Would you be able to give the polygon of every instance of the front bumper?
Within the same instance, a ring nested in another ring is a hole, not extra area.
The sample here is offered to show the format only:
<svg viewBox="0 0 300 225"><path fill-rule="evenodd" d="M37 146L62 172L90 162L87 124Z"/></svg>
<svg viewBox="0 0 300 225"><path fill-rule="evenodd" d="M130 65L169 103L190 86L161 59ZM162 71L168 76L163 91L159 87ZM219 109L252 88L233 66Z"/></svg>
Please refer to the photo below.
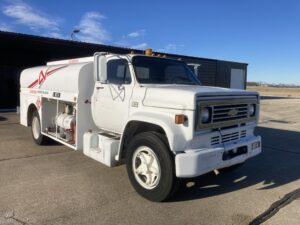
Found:
<svg viewBox="0 0 300 225"><path fill-rule="evenodd" d="M261 152L261 136L253 136L245 140L241 140L233 144L224 144L224 146L215 148L197 149L187 150L183 153L177 154L175 158L176 172L176 176L181 178L194 177L201 175L214 170L227 167L244 162L245 160L258 154ZM242 150L240 154L235 153L238 150ZM232 155L228 157L228 153L233 153ZM244 151L246 148L246 152Z"/></svg>

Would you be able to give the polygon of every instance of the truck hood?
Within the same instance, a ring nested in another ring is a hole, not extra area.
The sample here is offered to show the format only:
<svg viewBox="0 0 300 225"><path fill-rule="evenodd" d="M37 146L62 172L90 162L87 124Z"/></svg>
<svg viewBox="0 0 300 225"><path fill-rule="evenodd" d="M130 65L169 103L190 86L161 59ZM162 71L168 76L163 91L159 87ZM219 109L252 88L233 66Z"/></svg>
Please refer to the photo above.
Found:
<svg viewBox="0 0 300 225"><path fill-rule="evenodd" d="M193 86L189 85L143 85L147 88L143 102L144 106L175 109L184 110L194 110L195 106L196 98L201 96L205 97L212 96L210 97L233 96L238 96L242 95L245 96L254 95L258 95L257 92L234 89L222 88L218 87L202 86L197 85Z"/></svg>

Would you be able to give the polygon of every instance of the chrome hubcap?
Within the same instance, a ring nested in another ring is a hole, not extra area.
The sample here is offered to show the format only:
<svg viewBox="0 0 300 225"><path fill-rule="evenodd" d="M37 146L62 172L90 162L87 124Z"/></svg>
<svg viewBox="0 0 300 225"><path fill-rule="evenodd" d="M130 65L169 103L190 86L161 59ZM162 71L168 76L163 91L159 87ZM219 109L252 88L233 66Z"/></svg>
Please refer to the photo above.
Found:
<svg viewBox="0 0 300 225"><path fill-rule="evenodd" d="M32 129L33 135L35 139L38 139L40 134L40 126L39 121L37 117L34 117L32 123Z"/></svg>
<svg viewBox="0 0 300 225"><path fill-rule="evenodd" d="M160 165L158 159L156 155L151 148L145 146L141 146L135 150L132 161L132 166L135 178L140 185L146 189L152 189L156 187L160 181L161 173Z"/></svg>

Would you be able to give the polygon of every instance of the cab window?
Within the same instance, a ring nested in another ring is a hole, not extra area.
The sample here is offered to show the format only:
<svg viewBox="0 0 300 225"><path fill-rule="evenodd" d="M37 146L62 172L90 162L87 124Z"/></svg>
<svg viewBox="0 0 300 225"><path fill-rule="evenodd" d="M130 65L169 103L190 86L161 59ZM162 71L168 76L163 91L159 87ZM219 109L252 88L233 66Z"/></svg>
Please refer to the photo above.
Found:
<svg viewBox="0 0 300 225"><path fill-rule="evenodd" d="M123 59L114 59L116 60L112 60L108 61L107 66L107 79L110 83L119 84L127 84L131 83L131 78L128 64L127 60Z"/></svg>

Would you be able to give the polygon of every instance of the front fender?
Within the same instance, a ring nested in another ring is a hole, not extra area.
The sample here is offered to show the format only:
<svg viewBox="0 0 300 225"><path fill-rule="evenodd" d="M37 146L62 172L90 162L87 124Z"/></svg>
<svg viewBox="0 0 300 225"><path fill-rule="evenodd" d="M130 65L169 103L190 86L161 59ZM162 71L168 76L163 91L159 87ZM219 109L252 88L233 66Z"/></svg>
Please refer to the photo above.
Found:
<svg viewBox="0 0 300 225"><path fill-rule="evenodd" d="M160 127L165 131L169 144L170 150L174 152L181 151L185 149L187 141L187 137L185 135L184 129L187 129L181 124L175 124L175 115L173 114L169 114L158 112L160 113L152 112L138 112L133 114L132 114L127 121L125 126L124 127L121 138L121 143L120 145L117 159L120 159L121 155L123 139L124 135L126 131L127 124L133 121L137 121L144 122L156 125Z"/></svg>

